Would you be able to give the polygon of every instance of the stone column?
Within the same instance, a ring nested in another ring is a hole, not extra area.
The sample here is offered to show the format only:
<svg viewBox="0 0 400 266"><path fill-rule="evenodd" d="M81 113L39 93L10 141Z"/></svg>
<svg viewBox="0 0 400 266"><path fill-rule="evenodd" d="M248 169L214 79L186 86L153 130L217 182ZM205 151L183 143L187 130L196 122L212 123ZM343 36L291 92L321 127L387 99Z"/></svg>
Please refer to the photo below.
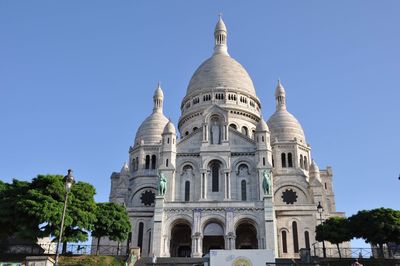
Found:
<svg viewBox="0 0 400 266"><path fill-rule="evenodd" d="M192 257L202 257L202 247L200 245L201 234L198 232L196 232L192 237Z"/></svg>
<svg viewBox="0 0 400 266"><path fill-rule="evenodd" d="M231 198L230 191L231 190L230 187L230 175L229 171L226 171L224 176L225 176L224 181L224 185L225 191L224 189L225 195L225 200L229 200Z"/></svg>
<svg viewBox="0 0 400 266"><path fill-rule="evenodd" d="M207 197L207 173L204 169L201 173L201 199L206 199Z"/></svg>
<svg viewBox="0 0 400 266"><path fill-rule="evenodd" d="M271 250L275 251L274 252L275 257L277 257L277 233L276 226L275 213L273 203L273 199L272 195L266 195L263 198L264 206L264 210L265 232L265 236L264 234L265 242L265 249ZM263 238L262 236L261 239Z"/></svg>
<svg viewBox="0 0 400 266"><path fill-rule="evenodd" d="M163 249L162 256L165 257L170 257L169 243L169 239L168 235L164 235L163 238Z"/></svg>
<svg viewBox="0 0 400 266"><path fill-rule="evenodd" d="M164 254L164 251L165 245L163 241L163 229L162 231L163 225L162 227L163 219L163 213L164 197L162 196L156 196L156 200L155 204L154 215L153 222L154 220L152 238L152 251L156 256L160 257L164 256L168 256L170 254Z"/></svg>

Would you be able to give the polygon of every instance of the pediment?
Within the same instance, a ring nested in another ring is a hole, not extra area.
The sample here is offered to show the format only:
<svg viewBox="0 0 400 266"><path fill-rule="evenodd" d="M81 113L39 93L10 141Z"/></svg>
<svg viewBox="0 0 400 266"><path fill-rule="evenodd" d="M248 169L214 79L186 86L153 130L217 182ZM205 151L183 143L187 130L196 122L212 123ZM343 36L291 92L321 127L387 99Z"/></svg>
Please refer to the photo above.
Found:
<svg viewBox="0 0 400 266"><path fill-rule="evenodd" d="M202 143L202 130L201 128L180 139L177 145L177 151L178 153L187 152L198 152Z"/></svg>
<svg viewBox="0 0 400 266"><path fill-rule="evenodd" d="M231 148L238 147L243 147L250 148L248 147L255 148L256 144L254 140L246 136L240 132L236 130L229 127L229 143L231 147Z"/></svg>

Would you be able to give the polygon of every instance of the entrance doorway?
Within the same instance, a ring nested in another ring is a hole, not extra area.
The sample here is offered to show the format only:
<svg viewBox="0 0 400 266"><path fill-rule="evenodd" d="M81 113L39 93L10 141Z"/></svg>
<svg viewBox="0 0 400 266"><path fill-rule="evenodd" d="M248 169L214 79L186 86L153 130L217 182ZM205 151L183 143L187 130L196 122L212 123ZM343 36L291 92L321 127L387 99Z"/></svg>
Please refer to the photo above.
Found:
<svg viewBox="0 0 400 266"><path fill-rule="evenodd" d="M179 223L175 225L174 226L171 231L170 252L170 256L173 257L190 257L191 255L191 229L189 225L185 223Z"/></svg>
<svg viewBox="0 0 400 266"><path fill-rule="evenodd" d="M212 249L225 249L224 232L223 228L219 223L213 222L209 223L209 225L208 223L204 229L203 238L203 253L206 254Z"/></svg>
<svg viewBox="0 0 400 266"><path fill-rule="evenodd" d="M242 222L236 229L236 249L258 249L257 231L256 229L251 223L247 222Z"/></svg>

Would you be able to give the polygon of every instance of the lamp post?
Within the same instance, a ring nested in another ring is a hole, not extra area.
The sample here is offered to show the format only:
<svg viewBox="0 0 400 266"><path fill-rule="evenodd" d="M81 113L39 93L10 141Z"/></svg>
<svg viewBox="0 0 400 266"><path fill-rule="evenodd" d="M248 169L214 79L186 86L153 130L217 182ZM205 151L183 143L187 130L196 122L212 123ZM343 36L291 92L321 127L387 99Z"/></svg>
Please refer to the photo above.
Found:
<svg viewBox="0 0 400 266"><path fill-rule="evenodd" d="M322 214L324 210L321 204L321 202L319 202L317 208L317 210L320 216L321 229L322 239L323 253L323 257L326 258L326 251L324 239L324 228L322 224L323 222L322 218Z"/></svg>
<svg viewBox="0 0 400 266"><path fill-rule="evenodd" d="M69 168L68 173L64 178L65 186L66 193L65 194L64 206L63 209L62 218L61 222L60 231L56 248L55 265L56 266L58 266L59 252L59 247L61 242L64 224L65 215L67 204L68 199L68 195L71 189L72 185L74 181L74 177L72 175L72 170L70 169Z"/></svg>

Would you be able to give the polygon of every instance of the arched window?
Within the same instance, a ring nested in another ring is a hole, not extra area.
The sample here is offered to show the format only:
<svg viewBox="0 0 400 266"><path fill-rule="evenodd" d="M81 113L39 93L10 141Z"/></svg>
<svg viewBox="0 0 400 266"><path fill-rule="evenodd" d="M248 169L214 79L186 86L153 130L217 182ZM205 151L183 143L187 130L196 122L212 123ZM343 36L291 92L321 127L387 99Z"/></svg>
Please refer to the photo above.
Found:
<svg viewBox="0 0 400 266"><path fill-rule="evenodd" d="M308 170L308 163L307 158L308 157L304 156L304 169L307 170Z"/></svg>
<svg viewBox="0 0 400 266"><path fill-rule="evenodd" d="M189 135L189 132L187 130L185 133L185 136Z"/></svg>
<svg viewBox="0 0 400 266"><path fill-rule="evenodd" d="M234 129L237 130L237 126L234 124L230 124L229 126Z"/></svg>
<svg viewBox="0 0 400 266"><path fill-rule="evenodd" d="M274 157L272 155L272 167L274 167Z"/></svg>
<svg viewBox="0 0 400 266"><path fill-rule="evenodd" d="M195 131L199 128L197 127L195 127L194 126L193 131Z"/></svg>
<svg viewBox="0 0 400 266"><path fill-rule="evenodd" d="M145 160L145 169L149 169L150 167L150 155L146 155Z"/></svg>
<svg viewBox="0 0 400 266"><path fill-rule="evenodd" d="M293 153L288 153L288 167L293 167L292 154Z"/></svg>
<svg viewBox="0 0 400 266"><path fill-rule="evenodd" d="M167 144L171 143L170 142L170 138L167 138Z"/></svg>
<svg viewBox="0 0 400 266"><path fill-rule="evenodd" d="M242 133L247 136L248 136L248 128L245 126L243 126L242 129Z"/></svg>
<svg viewBox="0 0 400 266"><path fill-rule="evenodd" d="M167 168L169 164L169 160L167 158L166 160L166 166Z"/></svg>
<svg viewBox="0 0 400 266"><path fill-rule="evenodd" d="M261 137L263 143L265 141L264 138L264 136Z"/></svg>
<svg viewBox="0 0 400 266"><path fill-rule="evenodd" d="M255 139L256 133L255 135L255 130L252 130L252 139Z"/></svg>
<svg viewBox="0 0 400 266"><path fill-rule="evenodd" d="M286 154L285 153L281 153L281 160L282 168L286 168Z"/></svg>
<svg viewBox="0 0 400 266"><path fill-rule="evenodd" d="M150 256L151 246L151 231L150 229L148 236L148 240L149 238L148 243L148 253Z"/></svg>
<svg viewBox="0 0 400 266"><path fill-rule="evenodd" d="M282 249L283 253L287 253L287 235L286 231L282 231Z"/></svg>
<svg viewBox="0 0 400 266"><path fill-rule="evenodd" d="M292 224L293 241L294 252L297 253L299 252L298 234L297 226L297 222L293 221Z"/></svg>
<svg viewBox="0 0 400 266"><path fill-rule="evenodd" d="M261 158L263 159L263 166L265 166L266 165L265 158L266 157Z"/></svg>
<svg viewBox="0 0 400 266"><path fill-rule="evenodd" d="M214 161L211 165L212 184L212 192L218 192L219 190L219 176L220 166L219 162Z"/></svg>
<svg viewBox="0 0 400 266"><path fill-rule="evenodd" d="M303 163L303 155L300 155L300 168L303 169L304 168Z"/></svg>
<svg viewBox="0 0 400 266"><path fill-rule="evenodd" d="M310 245L309 232L307 231L304 232L305 242L305 247L308 249L310 249Z"/></svg>
<svg viewBox="0 0 400 266"><path fill-rule="evenodd" d="M156 169L156 155L152 155L151 162L151 169Z"/></svg>
<svg viewBox="0 0 400 266"><path fill-rule="evenodd" d="M143 222L140 222L139 224L138 237L137 244L139 248L140 246L140 250L142 250L143 238L143 232L144 226Z"/></svg>
<svg viewBox="0 0 400 266"><path fill-rule="evenodd" d="M132 164L131 162L132 168L132 170L135 171L136 169L136 160L134 159L132 159Z"/></svg>
<svg viewBox="0 0 400 266"><path fill-rule="evenodd" d="M246 182L247 181L243 180L241 182L241 195L242 201L246 201L247 200L246 187Z"/></svg>
<svg viewBox="0 0 400 266"><path fill-rule="evenodd" d="M185 183L185 202L188 202L190 199L190 183L191 182L187 181Z"/></svg>

